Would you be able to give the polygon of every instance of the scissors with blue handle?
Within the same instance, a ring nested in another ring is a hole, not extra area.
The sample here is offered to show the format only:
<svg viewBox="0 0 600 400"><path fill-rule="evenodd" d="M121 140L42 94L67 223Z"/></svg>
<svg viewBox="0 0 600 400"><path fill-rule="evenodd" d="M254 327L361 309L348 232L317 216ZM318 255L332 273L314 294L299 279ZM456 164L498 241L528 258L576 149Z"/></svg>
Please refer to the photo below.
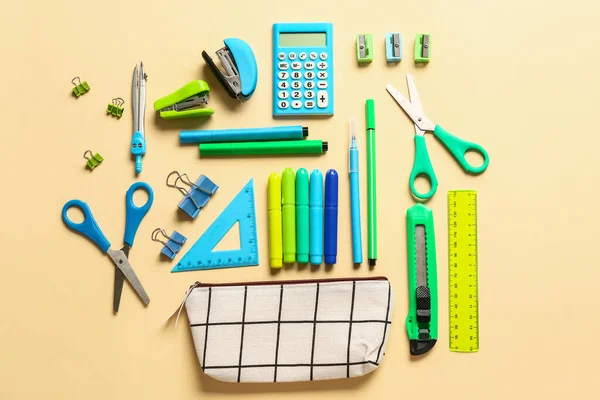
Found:
<svg viewBox="0 0 600 400"><path fill-rule="evenodd" d="M109 256L115 265L113 312L118 312L124 279L128 280L145 305L149 304L149 298L147 294L131 266L128 259L130 249L133 245L136 233L141 222L153 203L154 196L152 188L145 182L135 182L128 190L126 194L126 221L124 239L124 246L119 250L110 249L111 244L101 230L93 216L87 203L80 200L69 200L62 209L62 217L64 222L68 227L85 236L98 246L102 251ZM136 206L133 201L134 191L142 189L148 193L148 201L141 207ZM80 223L74 223L68 217L67 212L72 207L78 208L83 212L84 220Z"/></svg>
<svg viewBox="0 0 600 400"><path fill-rule="evenodd" d="M412 120L415 127L415 157L409 180L409 184L411 191L415 197L424 200L431 198L437 190L438 182L427 151L424 133L430 131L435 135L449 151L464 170L472 174L480 174L488 168L489 158L485 149L480 145L457 138L444 129L427 118L424 114L418 92L412 75L407 74L407 81L410 98L410 102L392 86L388 84L385 88ZM419 193L415 187L415 179L420 176L427 178L431 187L427 193ZM468 162L464 155L470 151L480 154L483 159L482 165L475 167Z"/></svg>

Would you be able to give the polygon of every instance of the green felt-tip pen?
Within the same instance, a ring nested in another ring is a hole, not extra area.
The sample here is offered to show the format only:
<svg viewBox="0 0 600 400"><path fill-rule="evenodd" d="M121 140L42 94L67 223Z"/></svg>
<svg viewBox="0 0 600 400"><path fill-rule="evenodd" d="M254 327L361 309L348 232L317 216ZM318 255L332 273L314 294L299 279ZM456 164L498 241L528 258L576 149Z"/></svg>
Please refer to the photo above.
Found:
<svg viewBox="0 0 600 400"><path fill-rule="evenodd" d="M296 140L292 141L275 141L253 142L215 143L204 143L199 145L200 156L237 156L260 155L297 154L322 154L328 150L328 143L320 140Z"/></svg>
<svg viewBox="0 0 600 400"><path fill-rule="evenodd" d="M309 178L307 170L303 168L299 168L296 173L296 179L295 183L296 187L296 191L295 195L296 201L296 243L297 263L308 263L309 259Z"/></svg>
<svg viewBox="0 0 600 400"><path fill-rule="evenodd" d="M282 178L282 214L283 236L283 259L284 263L294 263L296 260L296 229L295 208L296 204L295 195L295 176L294 172L291 168L287 168L283 171Z"/></svg>
<svg viewBox="0 0 600 400"><path fill-rule="evenodd" d="M375 266L377 258L377 217L376 158L375 114L374 102L371 98L366 101L366 122L367 144L367 197L368 202L367 206L368 210L368 258L370 266Z"/></svg>

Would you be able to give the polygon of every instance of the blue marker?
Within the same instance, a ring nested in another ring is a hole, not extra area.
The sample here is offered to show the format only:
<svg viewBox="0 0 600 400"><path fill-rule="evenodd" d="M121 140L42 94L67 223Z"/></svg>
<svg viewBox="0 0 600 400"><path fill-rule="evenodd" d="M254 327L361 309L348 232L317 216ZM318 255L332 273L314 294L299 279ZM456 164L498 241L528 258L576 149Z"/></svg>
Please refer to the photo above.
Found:
<svg viewBox="0 0 600 400"><path fill-rule="evenodd" d="M292 126L278 126L259 128L226 129L220 130L192 130L180 132L180 144L206 143L229 142L269 141L290 140L302 140L308 136L308 128L300 125Z"/></svg>
<svg viewBox="0 0 600 400"><path fill-rule="evenodd" d="M310 211L309 224L310 237L309 242L310 262L314 265L320 265L323 261L323 177L320 171L316 169L311 172L310 178L309 199L309 207Z"/></svg>
<svg viewBox="0 0 600 400"><path fill-rule="evenodd" d="M352 231L353 253L353 260L355 264L359 264L363 262L362 247L361 222L360 209L359 171L359 158L356 140L355 125L355 120L353 117L350 121L350 138L349 161L350 194L351 198L351 213Z"/></svg>
<svg viewBox="0 0 600 400"><path fill-rule="evenodd" d="M338 225L338 174L333 168L327 171L325 179L325 196L324 219L324 259L326 264L335 264L337 259L337 247Z"/></svg>

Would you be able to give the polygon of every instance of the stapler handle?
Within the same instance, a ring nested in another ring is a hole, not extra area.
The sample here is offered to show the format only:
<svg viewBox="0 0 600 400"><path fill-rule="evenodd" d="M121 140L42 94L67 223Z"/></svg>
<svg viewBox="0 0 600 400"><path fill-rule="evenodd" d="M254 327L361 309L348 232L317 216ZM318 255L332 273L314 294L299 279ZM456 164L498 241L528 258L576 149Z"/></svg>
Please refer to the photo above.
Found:
<svg viewBox="0 0 600 400"><path fill-rule="evenodd" d="M213 73L217 78L222 86L227 92L230 97L234 99L237 99L236 93L232 90L227 79L206 51L202 51L202 56L205 61Z"/></svg>
<svg viewBox="0 0 600 400"><path fill-rule="evenodd" d="M245 99L249 99L256 89L258 77L258 70L256 58L249 44L242 40L237 38L228 38L223 41L231 53L239 73L241 84L241 94Z"/></svg>

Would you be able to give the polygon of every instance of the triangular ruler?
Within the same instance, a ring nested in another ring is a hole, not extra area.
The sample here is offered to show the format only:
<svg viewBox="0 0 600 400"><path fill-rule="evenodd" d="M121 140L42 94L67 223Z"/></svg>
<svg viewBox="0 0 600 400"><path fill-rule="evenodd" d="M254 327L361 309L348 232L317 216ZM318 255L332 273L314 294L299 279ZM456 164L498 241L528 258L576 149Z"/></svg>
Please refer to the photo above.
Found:
<svg viewBox="0 0 600 400"><path fill-rule="evenodd" d="M254 190L254 182L252 178L209 227L170 272L178 272L248 266L259 266ZM214 249L217 245L236 223L239 222L240 249L234 250L215 251Z"/></svg>

